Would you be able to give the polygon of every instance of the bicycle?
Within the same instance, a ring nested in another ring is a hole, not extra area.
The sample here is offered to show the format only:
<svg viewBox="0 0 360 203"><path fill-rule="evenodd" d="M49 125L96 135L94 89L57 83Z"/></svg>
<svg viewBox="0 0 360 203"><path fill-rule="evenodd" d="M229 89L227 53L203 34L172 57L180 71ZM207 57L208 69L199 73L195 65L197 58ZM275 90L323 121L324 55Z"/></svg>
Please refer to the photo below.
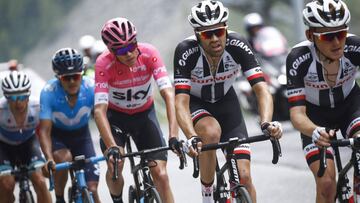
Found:
<svg viewBox="0 0 360 203"><path fill-rule="evenodd" d="M334 154L337 168L338 172L338 180L336 186L336 193L335 200L338 199L340 203L347 203L353 201L354 203L358 203L356 198L352 200L352 196L355 197L357 195L355 187L351 196L351 188L349 179L347 175L349 171L354 165L354 163L358 161L356 155L356 151L360 149L360 137L355 138L343 139L337 140L335 136L333 141L332 139L330 142L331 147L334 149ZM322 177L327 167L326 156L326 147L319 147L320 155L320 162L319 169L317 175L318 177ZM351 147L352 151L352 156L348 163L343 167L342 166L339 150L339 147ZM327 129L328 133L330 131Z"/></svg>
<svg viewBox="0 0 360 203"><path fill-rule="evenodd" d="M142 203L161 203L160 195L154 185L153 180L149 172L151 167L156 166L156 161L151 161L151 163L144 157L147 155L153 153L170 150L172 149L169 146L161 147L134 152L132 150L130 139L130 134L126 134L126 154L120 155L120 158L129 158L131 172L133 176L134 181L134 185L129 185L128 197L129 203L135 203L133 202ZM187 165L185 153L181 150L179 151L182 154L179 156L180 164L179 168L182 169ZM140 162L136 164L134 157L140 157Z"/></svg>
<svg viewBox="0 0 360 203"><path fill-rule="evenodd" d="M220 169L218 159L216 166L216 181L215 188L213 193L214 201L220 203L227 203L231 202L242 203L252 203L250 195L245 186L240 183L240 177L235 155L233 152L236 147L240 144L258 142L267 140L271 140L273 151L273 156L272 163L276 164L281 156L282 156L281 151L280 143L277 139L273 139L266 135L259 135L246 138L242 138L240 139L236 137L230 138L227 142L223 142L212 144L203 145L200 151L218 150L216 149L222 148L226 153L226 161ZM199 176L199 162L198 157L193 158L194 166L193 177L196 178ZM225 178L225 174L226 170L228 172L228 176L229 177Z"/></svg>
<svg viewBox="0 0 360 203"><path fill-rule="evenodd" d="M0 176L4 176L9 175L15 176L15 178L19 183L19 202L22 203L35 203L34 196L30 188L30 181L29 181L31 173L38 170L39 169L44 166L44 162L35 162L34 164L30 166L24 165L22 164L17 166L13 169L11 169L0 171Z"/></svg>
<svg viewBox="0 0 360 203"><path fill-rule="evenodd" d="M71 178L71 185L68 189L68 203L94 203L94 201L91 191L90 193L86 184L84 169L85 168L85 164L90 163L96 164L97 162L105 160L105 156L96 156L85 159L85 155L79 155L74 158L74 161L68 162L59 163L55 165L55 171L60 170L65 170L69 169L69 173ZM48 166L50 175L49 182L49 189L51 192L54 188L54 183L52 170L49 169L52 167L51 161Z"/></svg>

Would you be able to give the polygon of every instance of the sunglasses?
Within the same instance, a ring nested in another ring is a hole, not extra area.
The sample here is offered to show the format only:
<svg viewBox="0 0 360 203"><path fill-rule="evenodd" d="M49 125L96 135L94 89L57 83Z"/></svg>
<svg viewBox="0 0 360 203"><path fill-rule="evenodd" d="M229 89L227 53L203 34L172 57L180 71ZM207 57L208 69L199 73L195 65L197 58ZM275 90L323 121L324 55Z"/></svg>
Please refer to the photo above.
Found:
<svg viewBox="0 0 360 203"><path fill-rule="evenodd" d="M25 93L27 94L13 95L5 95L6 99L12 101L24 101L28 99L30 95L30 93Z"/></svg>
<svg viewBox="0 0 360 203"><path fill-rule="evenodd" d="M74 74L60 75L59 77L61 81L66 82L70 82L72 80L76 81L80 80L82 75L81 73L76 73L78 74Z"/></svg>
<svg viewBox="0 0 360 203"><path fill-rule="evenodd" d="M211 39L213 35L214 35L219 38L220 37L224 36L225 32L226 34L227 26L223 26L225 27L221 27L213 29L206 30L200 31L196 31L197 34L203 39Z"/></svg>
<svg viewBox="0 0 360 203"><path fill-rule="evenodd" d="M127 54L127 52L133 52L138 47L137 42L133 42L128 44L124 47L118 48L113 50L113 52L114 52L116 56L122 56Z"/></svg>
<svg viewBox="0 0 360 203"><path fill-rule="evenodd" d="M342 39L346 38L348 32L348 28L344 28L346 29L343 29L335 31L319 33L314 32L313 35L317 36L320 39L318 40L330 42L334 40L335 36L338 40L344 40Z"/></svg>

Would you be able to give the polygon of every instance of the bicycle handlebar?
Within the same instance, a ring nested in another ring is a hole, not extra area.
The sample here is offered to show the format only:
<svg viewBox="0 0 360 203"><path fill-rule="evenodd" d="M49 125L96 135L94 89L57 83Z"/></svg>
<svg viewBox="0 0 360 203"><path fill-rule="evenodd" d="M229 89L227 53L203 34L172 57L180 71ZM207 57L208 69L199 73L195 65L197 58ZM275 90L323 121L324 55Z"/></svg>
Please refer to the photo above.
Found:
<svg viewBox="0 0 360 203"><path fill-rule="evenodd" d="M331 140L330 142L330 146L335 147L344 147L351 146L357 148L357 149L360 148L360 137L355 137L357 138L352 138L336 140ZM319 147L320 159L320 163L319 168L317 174L318 177L322 177L324 174L327 167L326 154L326 148L328 147Z"/></svg>
<svg viewBox="0 0 360 203"><path fill-rule="evenodd" d="M236 137L232 138L229 139L229 141L217 143L209 144L202 146L201 151L205 151L214 150L221 148L225 148L231 146L234 148L239 144L250 143L258 142L268 140L270 139L272 144L273 154L272 163L275 164L278 162L280 156L281 157L282 156L280 143L278 139L272 139L270 136L262 134L262 135L253 136L246 138L242 138L240 139ZM199 164L198 155L197 157L193 157L194 168L193 173L193 177L196 178L199 176Z"/></svg>
<svg viewBox="0 0 360 203"><path fill-rule="evenodd" d="M45 163L41 162L38 163L29 167L28 166L26 167L14 168L16 169L11 168L0 171L0 176L15 175L15 176L19 174L30 173L35 171L39 169L44 166Z"/></svg>

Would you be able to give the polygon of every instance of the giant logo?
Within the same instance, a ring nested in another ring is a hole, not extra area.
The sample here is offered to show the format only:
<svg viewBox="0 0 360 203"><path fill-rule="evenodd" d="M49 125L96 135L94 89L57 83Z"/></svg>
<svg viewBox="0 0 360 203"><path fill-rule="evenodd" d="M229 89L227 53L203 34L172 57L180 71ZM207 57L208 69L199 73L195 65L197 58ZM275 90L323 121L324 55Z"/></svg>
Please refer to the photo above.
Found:
<svg viewBox="0 0 360 203"><path fill-rule="evenodd" d="M199 47L194 47L192 48L191 48L187 50L181 55L183 57L178 61L180 62L178 62L180 66L185 66L186 64L186 62L187 58L196 52L200 51L199 50Z"/></svg>
<svg viewBox="0 0 360 203"><path fill-rule="evenodd" d="M311 53L307 53L299 57L293 62L292 67L289 72L291 76L296 76L297 74L297 70L302 63L307 60L310 59L311 55Z"/></svg>

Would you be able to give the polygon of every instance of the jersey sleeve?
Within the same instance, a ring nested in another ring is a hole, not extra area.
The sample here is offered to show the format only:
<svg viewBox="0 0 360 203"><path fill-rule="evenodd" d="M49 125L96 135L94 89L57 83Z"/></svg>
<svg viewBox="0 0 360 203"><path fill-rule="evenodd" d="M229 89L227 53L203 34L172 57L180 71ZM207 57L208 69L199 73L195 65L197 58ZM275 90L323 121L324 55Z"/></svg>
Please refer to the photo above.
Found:
<svg viewBox="0 0 360 203"><path fill-rule="evenodd" d="M47 83L42 90L40 96L40 111L39 116L40 120L51 120L52 116L52 111L51 102L53 98L52 94L51 93L52 88L54 88L51 84Z"/></svg>
<svg viewBox="0 0 360 203"><path fill-rule="evenodd" d="M233 32L230 32L229 35L226 50L233 56L235 56L234 59L237 63L241 65L243 73L249 82L251 86L252 86L257 83L263 81L265 81L263 73L258 61L250 45L246 39Z"/></svg>
<svg viewBox="0 0 360 203"><path fill-rule="evenodd" d="M292 49L288 56L286 60L287 85L287 95L290 108L296 106L300 106L305 105L306 97L305 87L304 82L304 78L312 60L311 57L305 57L310 60L302 60L304 56L311 55L309 49L304 47L298 47Z"/></svg>
<svg viewBox="0 0 360 203"><path fill-rule="evenodd" d="M191 69L200 53L199 47L195 44L195 41L186 40L178 44L178 45L175 50L173 63L174 69L174 76L175 94L183 93L188 94L190 94L191 86Z"/></svg>
<svg viewBox="0 0 360 203"><path fill-rule="evenodd" d="M108 104L109 98L108 91L109 93L108 82L109 78L109 74L107 70L111 65L112 61L105 56L106 52L101 55L100 55L96 61L95 68L95 86L94 105L99 104Z"/></svg>
<svg viewBox="0 0 360 203"><path fill-rule="evenodd" d="M350 34L348 35L346 45L344 51L344 56L345 54L355 66L360 66L360 37Z"/></svg>
<svg viewBox="0 0 360 203"><path fill-rule="evenodd" d="M147 65L152 69L153 73L154 80L155 80L159 90L172 87L172 85L165 66L158 50L153 46L149 44L146 44L148 54L147 61Z"/></svg>

